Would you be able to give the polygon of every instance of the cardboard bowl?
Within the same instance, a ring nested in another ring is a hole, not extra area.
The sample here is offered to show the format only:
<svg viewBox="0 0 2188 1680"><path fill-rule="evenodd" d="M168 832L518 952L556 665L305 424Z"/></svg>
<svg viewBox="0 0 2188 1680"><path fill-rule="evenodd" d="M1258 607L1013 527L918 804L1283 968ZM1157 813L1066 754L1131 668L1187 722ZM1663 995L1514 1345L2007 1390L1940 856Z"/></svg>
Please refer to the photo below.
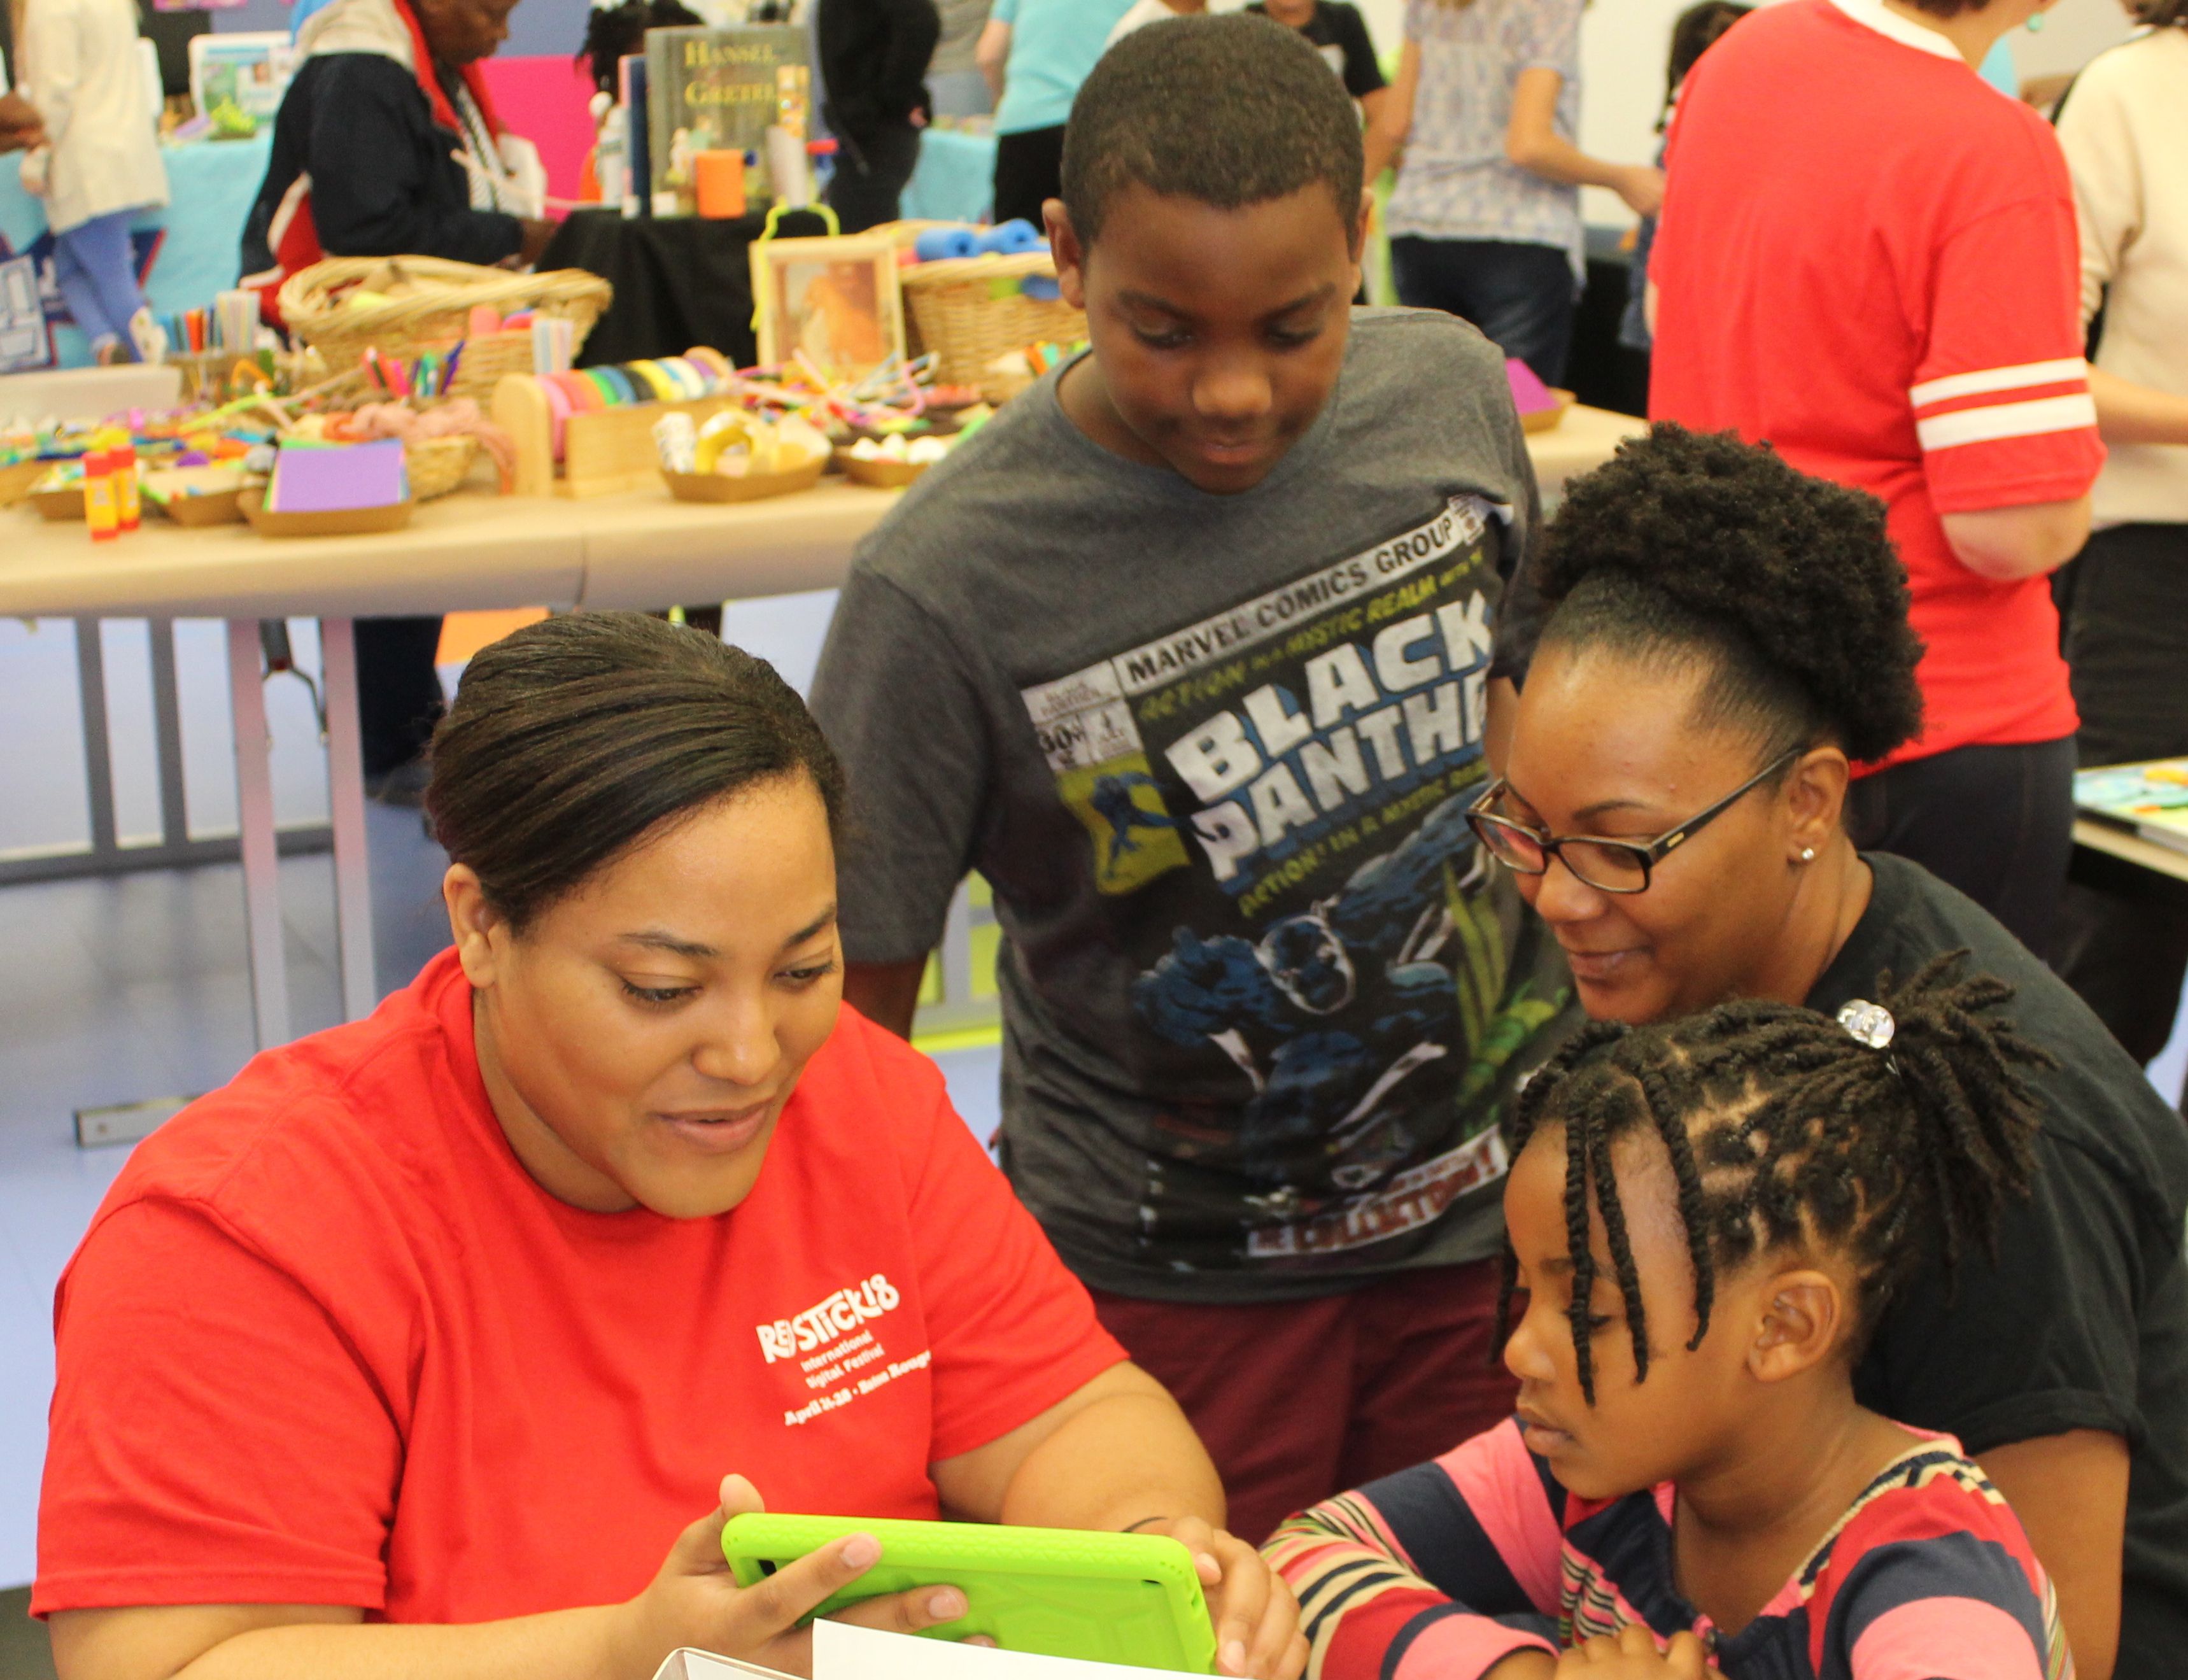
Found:
<svg viewBox="0 0 2188 1680"><path fill-rule="evenodd" d="M245 517L240 505L244 476L235 467L206 466L151 471L144 475L144 507L155 510L181 527L194 527L240 522Z"/></svg>
<svg viewBox="0 0 2188 1680"><path fill-rule="evenodd" d="M717 473L678 473L663 471L662 475L674 497L688 501L727 503L764 499L809 489L816 485L827 462L824 455L790 471L777 474L736 476Z"/></svg>
<svg viewBox="0 0 2188 1680"><path fill-rule="evenodd" d="M73 484L35 492L26 499L44 519L54 521L83 521L86 517L84 486L80 481Z"/></svg>
<svg viewBox="0 0 2188 1680"><path fill-rule="evenodd" d="M16 462L0 467L0 506L12 505L23 500L31 488L56 463L48 459L33 459Z"/></svg>
<svg viewBox="0 0 2188 1680"><path fill-rule="evenodd" d="M931 463L916 463L885 459L862 459L840 449L836 455L842 473L854 482L874 488L900 488L914 482L927 471Z"/></svg>
<svg viewBox="0 0 2188 1680"><path fill-rule="evenodd" d="M239 493L239 505L244 516L260 535L270 538L306 537L381 533L402 528L409 523L414 505L408 501L386 506L356 510L304 513L272 513L262 509L263 486L251 484Z"/></svg>
<svg viewBox="0 0 2188 1680"><path fill-rule="evenodd" d="M1554 407L1521 414L1522 431L1531 434L1555 429L1576 400L1575 392L1553 387L1549 393L1556 401Z"/></svg>
<svg viewBox="0 0 2188 1680"><path fill-rule="evenodd" d="M144 505L155 510L177 525L191 528L243 522L245 516L240 505L241 490L240 487L225 490L173 498L163 504L147 499Z"/></svg>

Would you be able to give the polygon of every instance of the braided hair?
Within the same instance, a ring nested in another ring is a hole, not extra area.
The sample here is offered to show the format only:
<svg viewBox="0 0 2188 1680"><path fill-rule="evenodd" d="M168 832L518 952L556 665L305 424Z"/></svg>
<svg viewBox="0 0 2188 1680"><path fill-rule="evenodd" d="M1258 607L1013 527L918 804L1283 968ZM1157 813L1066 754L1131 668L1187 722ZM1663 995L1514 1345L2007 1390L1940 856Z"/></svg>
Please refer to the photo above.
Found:
<svg viewBox="0 0 2188 1680"><path fill-rule="evenodd" d="M1856 1336L1864 1339L1933 1238L1950 1273L1973 1243L1992 1249L2005 1198L2029 1192L2036 1116L2022 1070L2055 1067L2055 1059L1993 1013L2014 992L2003 980L1961 970L1967 951L1936 957L1902 987L1880 976L1879 996L1894 1027L1887 1048L1876 1048L1834 1018L1779 1002L1742 1001L1638 1029L1604 1021L1587 1025L1536 1074L1503 1125L1514 1158L1541 1129L1565 1127L1565 1215L1574 1274L1569 1316L1582 1392L1594 1404L1590 1301L1598 1270L1589 1237L1590 1188L1600 1214L1634 1351L1637 1380L1646 1378L1649 1343L1640 1283L1611 1158L1614 1141L1628 1131L1653 1130L1668 1151L1695 1277L1696 1327L1688 1349L1698 1348L1708 1328L1719 1271L1787 1245L1819 1243L1846 1257L1857 1274ZM1507 1239L1498 1300L1498 1345L1508 1329L1518 1260Z"/></svg>

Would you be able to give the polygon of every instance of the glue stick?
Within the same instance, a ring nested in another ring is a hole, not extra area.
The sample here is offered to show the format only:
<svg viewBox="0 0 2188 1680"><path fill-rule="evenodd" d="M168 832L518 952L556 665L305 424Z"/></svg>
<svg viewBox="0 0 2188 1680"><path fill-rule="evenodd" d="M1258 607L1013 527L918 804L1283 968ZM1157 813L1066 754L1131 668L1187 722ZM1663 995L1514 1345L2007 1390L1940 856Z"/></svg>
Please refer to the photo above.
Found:
<svg viewBox="0 0 2188 1680"><path fill-rule="evenodd" d="M126 443L109 454L115 488L118 530L122 533L133 533L140 527L141 498L134 444Z"/></svg>
<svg viewBox="0 0 2188 1680"><path fill-rule="evenodd" d="M93 542L112 540L119 535L118 510L111 457L104 450L90 452L84 458L83 490L87 525Z"/></svg>

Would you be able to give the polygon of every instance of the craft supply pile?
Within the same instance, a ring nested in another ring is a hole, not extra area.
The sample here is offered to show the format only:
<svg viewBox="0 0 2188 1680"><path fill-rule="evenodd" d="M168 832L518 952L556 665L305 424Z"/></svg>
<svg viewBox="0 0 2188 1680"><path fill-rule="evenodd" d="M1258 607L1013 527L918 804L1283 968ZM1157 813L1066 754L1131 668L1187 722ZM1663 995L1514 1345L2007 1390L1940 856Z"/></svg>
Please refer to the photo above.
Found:
<svg viewBox="0 0 2188 1680"><path fill-rule="evenodd" d="M144 504L183 525L248 521L267 535L325 535L392 528L417 504L455 493L590 495L660 490L688 500L744 500L809 489L829 472L877 489L902 488L940 461L995 410L1083 346L1084 318L1062 299L1045 240L1023 220L993 228L901 222L859 236L758 240L751 251L758 363L742 368L714 348L579 369L572 365L611 295L605 280L572 270L524 275L429 258L330 259L295 274L280 288L279 311L292 349L249 316L240 293L171 323L187 402L174 413L123 414L94 423L24 420L0 435L0 503L27 498L48 519L84 519L93 541L111 541L137 527Z"/></svg>

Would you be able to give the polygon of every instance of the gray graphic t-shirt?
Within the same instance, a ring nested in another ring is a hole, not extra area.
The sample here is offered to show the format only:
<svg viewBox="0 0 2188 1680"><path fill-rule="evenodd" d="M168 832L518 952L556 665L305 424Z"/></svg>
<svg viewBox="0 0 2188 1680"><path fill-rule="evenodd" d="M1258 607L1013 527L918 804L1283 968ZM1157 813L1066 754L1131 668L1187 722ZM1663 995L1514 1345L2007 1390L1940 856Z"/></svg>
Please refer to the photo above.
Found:
<svg viewBox="0 0 2188 1680"><path fill-rule="evenodd" d="M1052 375L926 477L860 548L822 657L813 705L849 769L852 809L840 860L845 949L853 961L910 961L938 941L952 889L969 869L989 878L1002 931L1005 1165L1066 1259L1091 1284L1148 1298L1231 1301L1315 1294L1407 1266L1476 1259L1495 1251L1503 1156L1495 1123L1519 1074L1542 1059L1569 1012L1570 988L1554 947L1475 843L1463 815L1486 776L1480 736L1504 570L1533 538L1534 483L1497 352L1448 315L1357 310L1340 384L1317 423L1254 491L1222 498L1100 448L1064 418Z"/></svg>

